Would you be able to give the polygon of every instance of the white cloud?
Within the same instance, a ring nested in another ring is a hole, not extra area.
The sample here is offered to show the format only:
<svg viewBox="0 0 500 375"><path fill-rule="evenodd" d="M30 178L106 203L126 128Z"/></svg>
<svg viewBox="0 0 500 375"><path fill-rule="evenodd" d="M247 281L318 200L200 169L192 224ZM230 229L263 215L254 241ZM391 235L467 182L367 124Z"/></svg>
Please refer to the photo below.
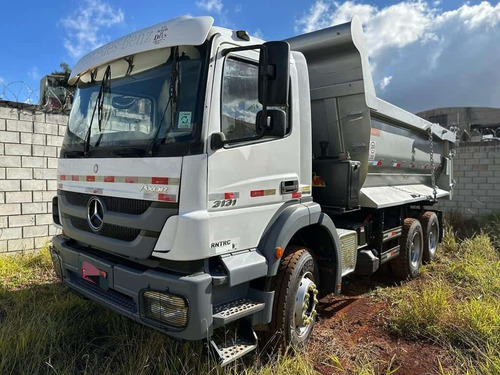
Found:
<svg viewBox="0 0 500 375"><path fill-rule="evenodd" d="M233 19L229 16L230 12L239 13L242 9L242 4L238 3L232 8L225 7L222 0L200 0L195 2L197 7L203 14L210 13L216 20L216 24L230 29L237 29L237 26L230 20Z"/></svg>
<svg viewBox="0 0 500 375"><path fill-rule="evenodd" d="M390 83L392 79L392 76L385 76L379 83L380 89L383 91Z"/></svg>
<svg viewBox="0 0 500 375"><path fill-rule="evenodd" d="M261 29L259 28L258 28L252 33L252 37L253 36L257 38L262 39L263 39L264 41L265 37Z"/></svg>
<svg viewBox="0 0 500 375"><path fill-rule="evenodd" d="M222 10L224 5L223 6L222 0L202 0L196 2L197 7L208 12L212 12L215 13L220 14Z"/></svg>
<svg viewBox="0 0 500 375"><path fill-rule="evenodd" d="M41 77L37 67L35 66L36 67L32 67L27 73L28 77L32 80L39 80L40 78Z"/></svg>
<svg viewBox="0 0 500 375"><path fill-rule="evenodd" d="M300 28L304 32L310 32L322 28L327 27L331 25L327 15L330 10L330 5L320 0L314 3L310 8L308 14L304 16L304 17L297 21L297 32Z"/></svg>
<svg viewBox="0 0 500 375"><path fill-rule="evenodd" d="M335 24L347 22L356 14L360 17L364 25L366 42L372 63L373 75L381 97L387 100L410 110L420 110L443 106L500 106L500 75L497 70L500 65L500 49L497 44L500 39L500 3L493 5L486 1L475 5L465 4L454 10L444 11L437 8L436 2L402 2L381 8L368 4L357 3L350 1L340 3L317 0L305 15L296 24L300 32L308 32Z"/></svg>
<svg viewBox="0 0 500 375"><path fill-rule="evenodd" d="M102 29L111 27L111 26L123 23L125 18L123 11L119 8L114 7L106 2L95 0L85 0L71 15L59 21L65 30L64 42L64 46L71 56L77 58L109 41L109 37L102 33Z"/></svg>

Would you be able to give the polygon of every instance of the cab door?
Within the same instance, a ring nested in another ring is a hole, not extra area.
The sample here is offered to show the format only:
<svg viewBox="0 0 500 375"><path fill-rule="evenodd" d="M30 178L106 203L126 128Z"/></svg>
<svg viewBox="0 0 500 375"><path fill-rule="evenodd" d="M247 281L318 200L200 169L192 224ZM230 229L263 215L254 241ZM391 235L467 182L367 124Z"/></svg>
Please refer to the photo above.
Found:
<svg viewBox="0 0 500 375"><path fill-rule="evenodd" d="M294 106L290 106L286 109L287 117L287 131L284 137L265 137L249 141L247 140L257 135L256 117L262 106L258 100L258 52L252 51L233 53L222 56L221 51L234 46L223 44L219 50L215 68L209 129L209 133L222 132L230 143L217 150L208 149L208 210L210 218L210 245L212 254L255 248L272 217L285 202L300 199L300 183L299 179L300 157L299 133L292 125ZM292 87L292 94L296 87Z"/></svg>

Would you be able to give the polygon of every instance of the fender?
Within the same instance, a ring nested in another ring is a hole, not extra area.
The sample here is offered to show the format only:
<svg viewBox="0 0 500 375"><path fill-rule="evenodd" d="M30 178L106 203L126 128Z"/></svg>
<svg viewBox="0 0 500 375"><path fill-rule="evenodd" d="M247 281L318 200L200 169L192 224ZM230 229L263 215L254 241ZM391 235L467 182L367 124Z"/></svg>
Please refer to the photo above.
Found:
<svg viewBox="0 0 500 375"><path fill-rule="evenodd" d="M334 252L333 256L337 264L335 276L335 285L341 284L342 275L341 246L335 225L329 216L322 212L319 204L312 202L306 202L288 206L277 213L264 233L258 246L258 250L266 259L268 267L268 271L267 276L276 276L280 261L281 260L276 258L275 251L277 247L286 248L295 233L308 226L317 224L323 227L330 236L332 243Z"/></svg>

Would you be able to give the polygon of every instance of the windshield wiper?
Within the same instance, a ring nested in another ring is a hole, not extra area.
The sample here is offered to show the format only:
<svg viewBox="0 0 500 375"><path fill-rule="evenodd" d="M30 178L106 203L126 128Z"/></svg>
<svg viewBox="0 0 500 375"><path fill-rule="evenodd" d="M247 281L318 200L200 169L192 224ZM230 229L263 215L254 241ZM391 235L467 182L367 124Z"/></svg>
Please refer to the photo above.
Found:
<svg viewBox="0 0 500 375"><path fill-rule="evenodd" d="M100 87L97 99L93 109L92 115L89 127L86 134L84 148L84 156L88 156L90 147L91 133L92 125L96 110L98 110L98 115L99 129L101 132L102 112L102 108L104 101L103 99L104 95L104 89L110 90L110 83L109 83L111 76L111 69L110 65L108 65L104 74ZM102 136L102 132L101 135L98 142Z"/></svg>
<svg viewBox="0 0 500 375"><path fill-rule="evenodd" d="M104 134L102 131L102 124L104 115L103 112L104 101L107 95L109 96L111 93L111 68L109 64L103 77L102 86L103 87L102 91L101 102L98 108L98 125L100 133L99 137L95 143L95 147L98 147L101 141ZM106 120L106 124L109 119L109 112Z"/></svg>
<svg viewBox="0 0 500 375"><path fill-rule="evenodd" d="M146 155L154 155L158 144L158 139L163 121L165 117L167 111L171 103L177 104L177 87L179 75L179 69L178 65L179 59L179 51L178 47L174 47L172 53L172 68L170 78L170 94L169 99L167 103L163 112L162 117L158 126L156 130L153 138L149 144L146 151ZM175 119L175 111L172 105L171 114L171 121L168 128L166 129L165 134L168 134L168 132L174 123Z"/></svg>

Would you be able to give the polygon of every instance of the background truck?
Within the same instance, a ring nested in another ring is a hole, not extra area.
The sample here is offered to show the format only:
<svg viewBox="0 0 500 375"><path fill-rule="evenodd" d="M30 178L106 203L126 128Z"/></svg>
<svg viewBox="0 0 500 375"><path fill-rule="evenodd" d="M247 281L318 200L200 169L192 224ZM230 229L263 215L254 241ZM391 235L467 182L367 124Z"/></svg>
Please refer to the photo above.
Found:
<svg viewBox="0 0 500 375"><path fill-rule="evenodd" d="M319 293L341 292L342 278L352 273L370 275L387 262L400 279L416 277L422 262L432 261L442 234L441 213L432 208L437 199L451 194L454 133L383 101L376 96L360 22L356 17L352 22L281 41L265 43L243 32L214 27L212 17L180 17L133 33L101 47L79 60L68 81L77 88L58 165L58 194L53 203L54 222L62 228L62 234L54 237L51 253L57 274L75 291L130 318L181 340L207 340L224 365L257 347L256 331L278 344L303 344L312 333ZM225 343L214 339L214 332L231 324L237 331Z"/></svg>

